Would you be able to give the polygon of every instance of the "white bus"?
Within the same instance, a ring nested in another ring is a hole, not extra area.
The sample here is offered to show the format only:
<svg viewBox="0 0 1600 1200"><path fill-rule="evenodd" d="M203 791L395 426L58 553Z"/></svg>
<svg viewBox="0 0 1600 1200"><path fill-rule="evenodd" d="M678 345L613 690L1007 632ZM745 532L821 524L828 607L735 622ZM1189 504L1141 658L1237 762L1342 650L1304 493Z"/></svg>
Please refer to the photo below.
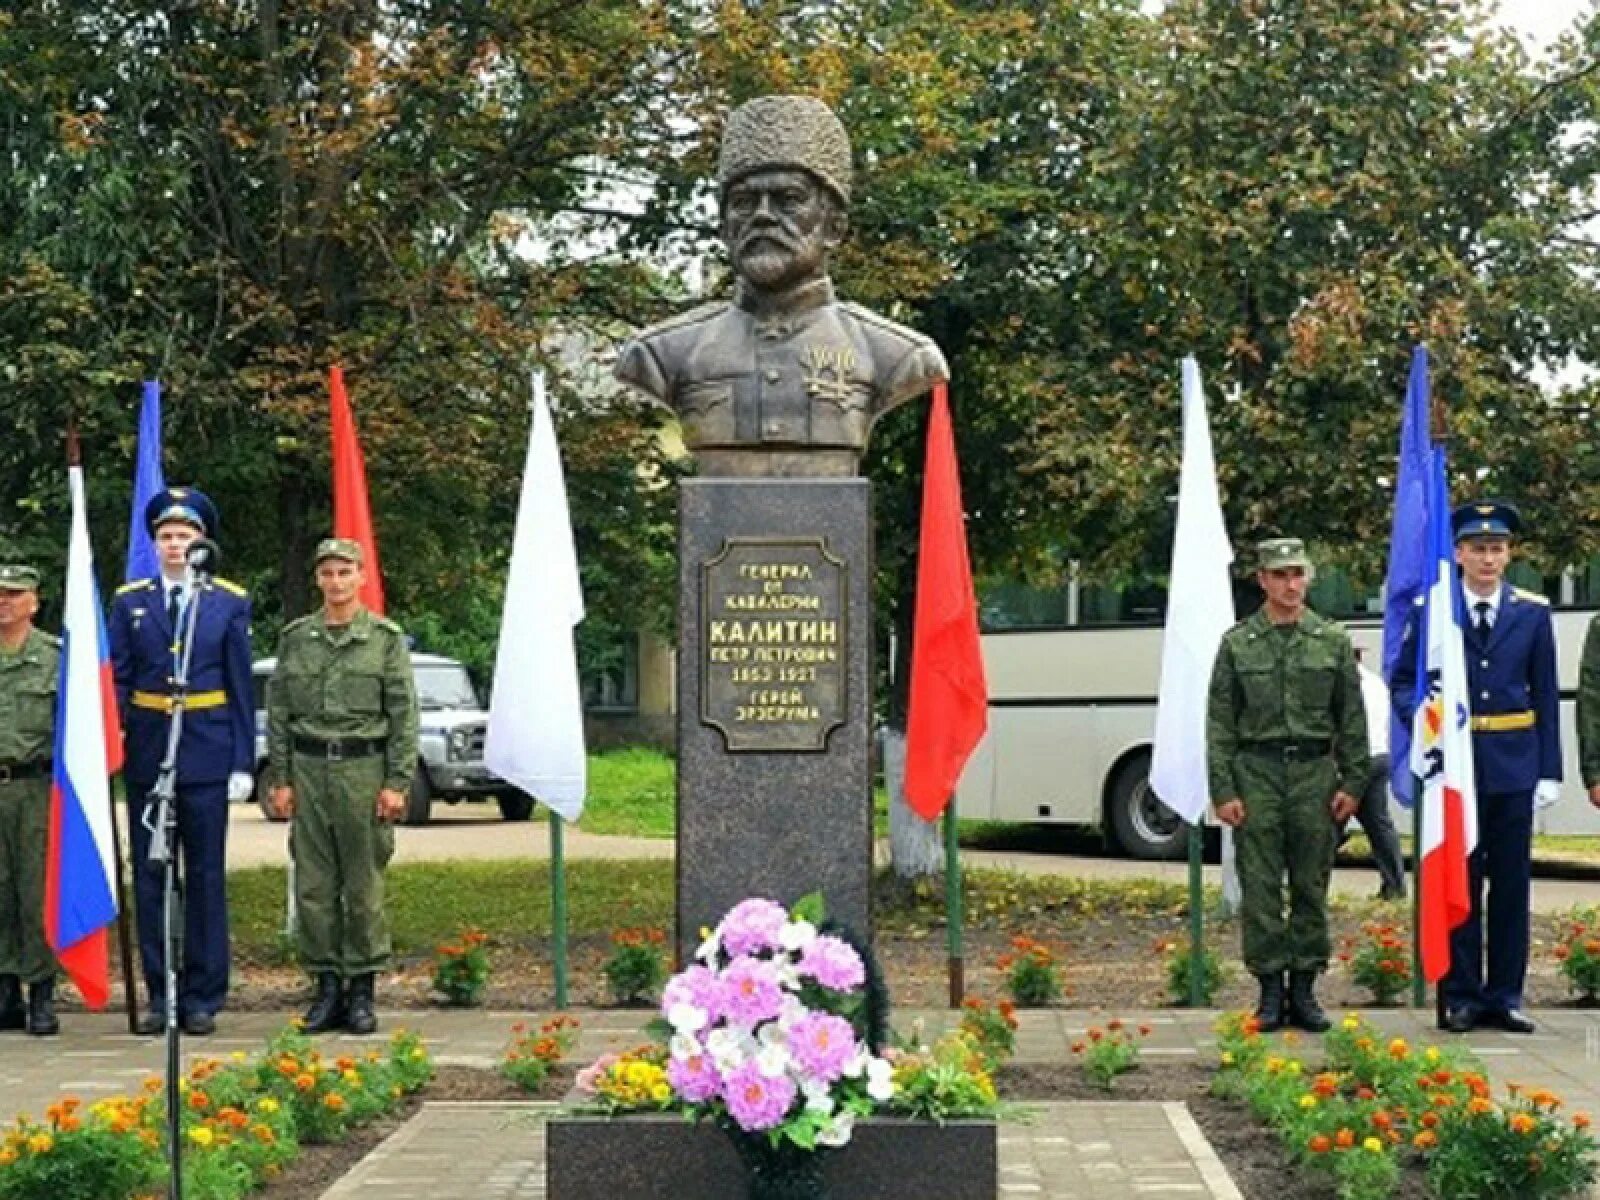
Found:
<svg viewBox="0 0 1600 1200"><path fill-rule="evenodd" d="M1160 624L1015 629L984 633L982 643L990 695L988 733L969 762L957 793L958 814L963 818L1099 826L1117 849L1137 858L1173 858L1183 853L1185 826L1155 796L1148 785L1163 632ZM1593 610L1557 609L1554 613L1562 703L1562 736L1565 764L1562 800L1537 816L1537 833L1600 834L1600 814L1586 801L1578 771L1574 711L1579 655ZM1344 622L1368 666L1381 663L1382 619L1364 616ZM1396 809L1397 829L1410 830L1410 814Z"/></svg>

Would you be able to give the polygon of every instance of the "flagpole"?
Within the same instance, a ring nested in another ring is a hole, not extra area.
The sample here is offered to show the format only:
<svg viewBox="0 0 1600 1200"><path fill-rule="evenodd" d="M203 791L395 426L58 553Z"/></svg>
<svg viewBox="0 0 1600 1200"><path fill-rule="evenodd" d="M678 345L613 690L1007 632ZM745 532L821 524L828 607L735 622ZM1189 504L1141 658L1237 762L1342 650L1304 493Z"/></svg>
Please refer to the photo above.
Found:
<svg viewBox="0 0 1600 1200"><path fill-rule="evenodd" d="M133 974L132 944L124 875L124 859L120 829L114 804L111 825L115 887L118 912L118 937L125 994L125 1006L130 1034L138 1034L139 1012L138 996Z"/></svg>
<svg viewBox="0 0 1600 1200"><path fill-rule="evenodd" d="M565 1010L568 1006L568 976L567 905L564 846L564 819L553 810L549 810L552 902L552 930L555 989L555 1008Z"/></svg>
<svg viewBox="0 0 1600 1200"><path fill-rule="evenodd" d="M1201 1007L1204 993L1203 947L1204 929L1202 870L1203 860L1203 823L1197 819L1190 826L1188 850L1189 913L1190 921L1190 948L1188 1006L1192 1008Z"/></svg>
<svg viewBox="0 0 1600 1200"><path fill-rule="evenodd" d="M1427 985L1423 970L1422 957L1422 883L1423 805L1424 801L1422 781L1413 775L1412 829L1413 834L1412 871L1412 1007L1423 1008L1426 1002Z"/></svg>
<svg viewBox="0 0 1600 1200"><path fill-rule="evenodd" d="M963 930L964 920L962 886L959 859L958 829L955 803L953 796L946 806L943 819L944 831L949 1005L951 1009L960 1009L965 996Z"/></svg>

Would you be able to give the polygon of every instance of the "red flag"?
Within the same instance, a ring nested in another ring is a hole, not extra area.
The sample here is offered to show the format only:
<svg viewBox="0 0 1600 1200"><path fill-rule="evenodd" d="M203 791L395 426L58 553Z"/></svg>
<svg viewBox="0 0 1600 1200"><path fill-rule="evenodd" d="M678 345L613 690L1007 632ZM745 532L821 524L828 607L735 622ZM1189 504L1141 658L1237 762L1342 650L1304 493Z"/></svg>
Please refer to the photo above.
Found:
<svg viewBox="0 0 1600 1200"><path fill-rule="evenodd" d="M381 570L370 507L364 459L359 443L352 411L345 387L342 368L336 364L330 368L334 536L353 540L360 544L365 556L365 580L360 597L364 606L380 616L385 610Z"/></svg>
<svg viewBox="0 0 1600 1200"><path fill-rule="evenodd" d="M936 820L952 796L966 761L987 729L987 690L981 653L976 604L967 549L958 468L945 384L934 386L926 452L907 732L905 791L908 804L925 820Z"/></svg>

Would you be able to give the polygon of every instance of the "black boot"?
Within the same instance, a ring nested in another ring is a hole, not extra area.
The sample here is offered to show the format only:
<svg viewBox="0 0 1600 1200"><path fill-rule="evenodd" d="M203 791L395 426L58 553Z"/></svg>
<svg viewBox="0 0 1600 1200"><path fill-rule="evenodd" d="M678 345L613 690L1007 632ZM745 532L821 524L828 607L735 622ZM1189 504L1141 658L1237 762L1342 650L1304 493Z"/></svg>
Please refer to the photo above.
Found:
<svg viewBox="0 0 1600 1200"><path fill-rule="evenodd" d="M1260 987L1260 997L1255 1015L1261 1033L1273 1032L1282 1028L1285 1022L1284 1004L1285 1000L1283 975L1277 971L1257 976Z"/></svg>
<svg viewBox="0 0 1600 1200"><path fill-rule="evenodd" d="M53 1006L54 979L48 979L28 985L27 1034L34 1036L53 1036L59 1033L60 1025Z"/></svg>
<svg viewBox="0 0 1600 1200"><path fill-rule="evenodd" d="M0 1030L12 1031L25 1029L26 1017L19 978L15 975L0 975Z"/></svg>
<svg viewBox="0 0 1600 1200"><path fill-rule="evenodd" d="M350 983L349 1005L345 1027L348 1032L359 1035L371 1034L377 1029L377 1022L374 1010L375 994L375 976L371 972L353 977Z"/></svg>
<svg viewBox="0 0 1600 1200"><path fill-rule="evenodd" d="M1291 971L1290 976L1289 1001L1289 1021L1306 1032L1321 1033L1331 1028L1331 1023L1316 998L1314 989L1317 973L1313 971Z"/></svg>
<svg viewBox="0 0 1600 1200"><path fill-rule="evenodd" d="M345 1003L341 982L334 972L321 972L316 977L316 993L312 1004L304 1016L304 1033L316 1034L340 1028L343 1024L345 1015Z"/></svg>

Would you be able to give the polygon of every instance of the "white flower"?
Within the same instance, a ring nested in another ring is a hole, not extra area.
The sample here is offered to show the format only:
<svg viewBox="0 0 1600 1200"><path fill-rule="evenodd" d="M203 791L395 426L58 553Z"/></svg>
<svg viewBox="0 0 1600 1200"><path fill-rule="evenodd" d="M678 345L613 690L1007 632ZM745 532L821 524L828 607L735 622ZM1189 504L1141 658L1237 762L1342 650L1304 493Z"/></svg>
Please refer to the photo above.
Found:
<svg viewBox="0 0 1600 1200"><path fill-rule="evenodd" d="M768 1078L777 1078L785 1074L793 1062L787 1046L780 1042L769 1042L761 1046L756 1055L758 1069L762 1075Z"/></svg>
<svg viewBox="0 0 1600 1200"><path fill-rule="evenodd" d="M835 1105L829 1084L813 1078L806 1078L801 1081L800 1089L806 1100L805 1108L809 1111L826 1115L832 1113Z"/></svg>
<svg viewBox="0 0 1600 1200"><path fill-rule="evenodd" d="M704 1048L697 1038L688 1033L675 1033L669 1041L669 1050L672 1058L681 1061L686 1061L704 1054Z"/></svg>
<svg viewBox="0 0 1600 1200"><path fill-rule="evenodd" d="M867 1073L867 1094L874 1100L882 1103L892 1099L894 1093L893 1066L887 1059L873 1057L869 1059L866 1069Z"/></svg>
<svg viewBox="0 0 1600 1200"><path fill-rule="evenodd" d="M802 981L796 962L788 957L781 955L771 960L771 966L774 976L781 987L791 993L797 993L800 989Z"/></svg>
<svg viewBox="0 0 1600 1200"><path fill-rule="evenodd" d="M848 1111L844 1111L835 1115L825 1128L817 1134L818 1145L833 1147L845 1146L850 1140L853 1132L854 1114Z"/></svg>
<svg viewBox="0 0 1600 1200"><path fill-rule="evenodd" d="M695 958L704 963L710 965L714 963L720 951L720 928L708 934L698 947L695 953Z"/></svg>
<svg viewBox="0 0 1600 1200"><path fill-rule="evenodd" d="M811 922L803 920L785 922L779 934L779 943L783 949L792 953L803 952L816 938L819 932Z"/></svg>
<svg viewBox="0 0 1600 1200"><path fill-rule="evenodd" d="M747 1033L729 1028L719 1028L712 1031L705 1040L705 1048L720 1072L725 1075L742 1067L755 1050L755 1042Z"/></svg>
<svg viewBox="0 0 1600 1200"><path fill-rule="evenodd" d="M677 1034L692 1035L706 1027L710 1015L703 1009L686 1002L681 1002L671 1006L667 1014L668 1021Z"/></svg>
<svg viewBox="0 0 1600 1200"><path fill-rule="evenodd" d="M843 1070L844 1077L853 1079L860 1078L866 1070L870 1057L863 1044L858 1043L857 1053L847 1062Z"/></svg>
<svg viewBox="0 0 1600 1200"><path fill-rule="evenodd" d="M811 1012L806 1005L796 996L791 995L784 998L779 1014L771 1024L786 1033L790 1029Z"/></svg>

